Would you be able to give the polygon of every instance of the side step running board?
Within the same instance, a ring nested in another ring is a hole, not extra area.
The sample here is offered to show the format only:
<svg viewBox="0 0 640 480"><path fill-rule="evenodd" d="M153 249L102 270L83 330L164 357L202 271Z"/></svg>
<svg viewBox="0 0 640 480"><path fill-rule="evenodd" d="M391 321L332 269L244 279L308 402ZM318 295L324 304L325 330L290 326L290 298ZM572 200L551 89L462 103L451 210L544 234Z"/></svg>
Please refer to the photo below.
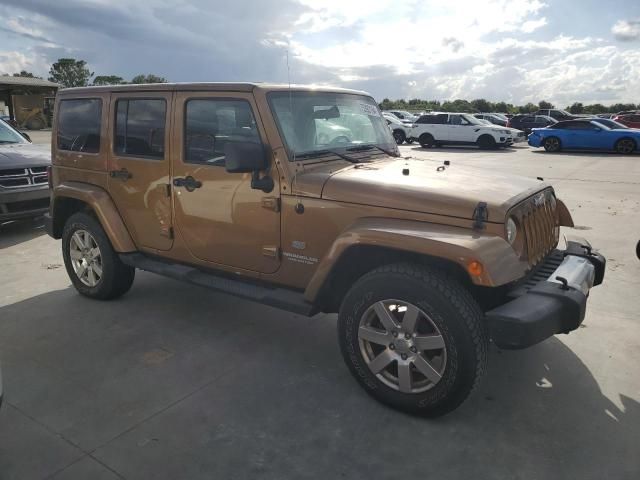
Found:
<svg viewBox="0 0 640 480"><path fill-rule="evenodd" d="M232 279L180 264L169 263L152 258L140 253L128 253L119 255L122 262L133 267L208 288L288 311L307 316L311 316L318 312L311 304L305 301L302 293L282 288L264 286Z"/></svg>

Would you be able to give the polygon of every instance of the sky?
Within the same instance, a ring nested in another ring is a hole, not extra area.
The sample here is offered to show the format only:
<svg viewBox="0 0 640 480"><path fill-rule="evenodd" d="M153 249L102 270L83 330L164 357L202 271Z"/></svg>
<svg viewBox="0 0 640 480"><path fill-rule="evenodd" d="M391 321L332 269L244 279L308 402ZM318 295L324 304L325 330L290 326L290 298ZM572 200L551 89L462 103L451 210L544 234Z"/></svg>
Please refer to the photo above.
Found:
<svg viewBox="0 0 640 480"><path fill-rule="evenodd" d="M592 103L640 102L640 0L403 0L139 0L2 0L0 7L0 73L13 73L24 69L46 78L51 63L62 57L84 58L95 75L118 75L128 79L139 73L162 75L170 81L254 81L330 85L365 90L378 99L414 98L446 100L482 98L518 104L547 100L563 107L575 102Z"/></svg>

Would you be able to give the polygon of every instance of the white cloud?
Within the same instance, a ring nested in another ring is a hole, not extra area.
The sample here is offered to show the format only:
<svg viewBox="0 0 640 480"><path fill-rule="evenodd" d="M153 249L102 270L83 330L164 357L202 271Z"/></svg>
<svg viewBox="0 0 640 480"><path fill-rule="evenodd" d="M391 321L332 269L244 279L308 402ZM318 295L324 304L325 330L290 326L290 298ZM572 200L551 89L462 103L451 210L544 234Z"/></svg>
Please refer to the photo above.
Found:
<svg viewBox="0 0 640 480"><path fill-rule="evenodd" d="M543 17L537 20L532 20L524 22L521 27L521 31L525 33L531 33L536 30L546 25L547 21L545 17Z"/></svg>
<svg viewBox="0 0 640 480"><path fill-rule="evenodd" d="M627 41L640 40L640 19L635 19L633 20L621 20L615 23L611 30L616 39L623 41Z"/></svg>

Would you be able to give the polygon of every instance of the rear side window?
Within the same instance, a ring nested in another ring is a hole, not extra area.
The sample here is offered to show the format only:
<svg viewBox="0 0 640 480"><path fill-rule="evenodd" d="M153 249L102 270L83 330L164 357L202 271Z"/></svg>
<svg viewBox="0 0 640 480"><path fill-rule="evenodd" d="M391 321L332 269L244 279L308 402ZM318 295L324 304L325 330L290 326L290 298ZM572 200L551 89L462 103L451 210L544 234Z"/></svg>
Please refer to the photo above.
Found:
<svg viewBox="0 0 640 480"><path fill-rule="evenodd" d="M225 162L224 146L228 142L244 142L261 143L255 120L250 104L244 100L216 99L193 99L186 102L185 127L185 162L210 165L224 166Z"/></svg>
<svg viewBox="0 0 640 480"><path fill-rule="evenodd" d="M73 100L61 100L58 107L57 130L57 146L59 150L75 151L87 153L98 153L100 149L100 139L101 123L102 103L100 99L73 99Z"/></svg>
<svg viewBox="0 0 640 480"><path fill-rule="evenodd" d="M116 102L116 110L114 150L116 154L157 159L164 159L165 133L166 103L164 99L121 99Z"/></svg>

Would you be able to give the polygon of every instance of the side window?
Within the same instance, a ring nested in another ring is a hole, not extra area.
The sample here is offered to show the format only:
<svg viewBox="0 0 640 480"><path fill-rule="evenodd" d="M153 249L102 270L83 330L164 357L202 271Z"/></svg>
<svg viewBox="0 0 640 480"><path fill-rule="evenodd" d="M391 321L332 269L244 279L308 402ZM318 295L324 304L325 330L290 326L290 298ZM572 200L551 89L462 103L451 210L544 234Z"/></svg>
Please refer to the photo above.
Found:
<svg viewBox="0 0 640 480"><path fill-rule="evenodd" d="M224 166L225 162L224 146L228 142L248 142L261 143L255 120L250 104L244 100L210 99L191 99L186 102L185 111L185 141L184 150L186 163L191 163Z"/></svg>
<svg viewBox="0 0 640 480"><path fill-rule="evenodd" d="M429 124L434 123L433 120L434 117L429 115L424 115L417 119L418 120L414 123L421 124Z"/></svg>
<svg viewBox="0 0 640 480"><path fill-rule="evenodd" d="M449 124L454 125L460 125L464 122L462 122L462 117L459 115L450 115L449 120Z"/></svg>
<svg viewBox="0 0 640 480"><path fill-rule="evenodd" d="M62 100L59 104L58 108L57 129L57 147L61 150L75 151L87 153L98 153L100 149L100 138L101 124L102 102L100 99L74 99L72 100Z"/></svg>
<svg viewBox="0 0 640 480"><path fill-rule="evenodd" d="M434 119L433 123L436 124L446 124L448 120L448 114L438 114Z"/></svg>
<svg viewBox="0 0 640 480"><path fill-rule="evenodd" d="M165 99L119 99L116 103L115 136L114 143L114 150L116 154L157 159L164 159L165 133L166 103Z"/></svg>

